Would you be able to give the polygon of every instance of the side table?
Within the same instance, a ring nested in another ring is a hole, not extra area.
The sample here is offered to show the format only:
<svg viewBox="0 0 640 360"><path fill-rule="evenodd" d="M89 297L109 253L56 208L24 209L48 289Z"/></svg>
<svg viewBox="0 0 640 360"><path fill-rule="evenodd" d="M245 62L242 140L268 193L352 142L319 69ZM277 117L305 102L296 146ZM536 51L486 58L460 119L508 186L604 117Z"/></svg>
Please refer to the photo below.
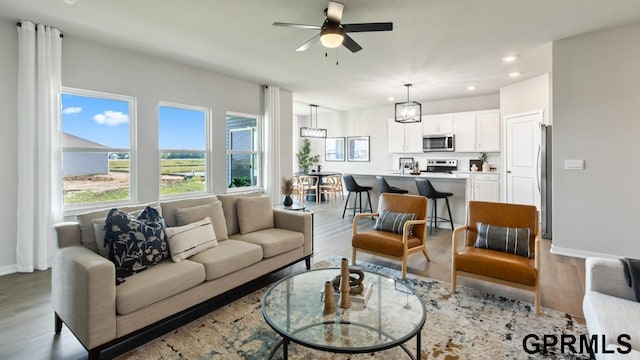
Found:
<svg viewBox="0 0 640 360"><path fill-rule="evenodd" d="M314 251L314 237L315 239L314 230L314 212L309 209L305 206L302 204L294 203L290 206L285 206L281 204L275 205L274 208L282 209L292 211L300 211L308 213L311 215L311 221L312 231L311 235L312 239L312 255Z"/></svg>

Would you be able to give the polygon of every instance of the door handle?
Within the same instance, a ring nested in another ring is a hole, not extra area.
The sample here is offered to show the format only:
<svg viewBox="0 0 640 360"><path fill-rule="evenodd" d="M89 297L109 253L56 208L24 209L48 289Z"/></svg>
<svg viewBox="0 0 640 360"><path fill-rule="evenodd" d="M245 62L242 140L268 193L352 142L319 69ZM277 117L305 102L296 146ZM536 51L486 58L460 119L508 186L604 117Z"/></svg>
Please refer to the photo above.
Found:
<svg viewBox="0 0 640 360"><path fill-rule="evenodd" d="M506 173L509 174L512 172L509 170L507 170Z"/></svg>

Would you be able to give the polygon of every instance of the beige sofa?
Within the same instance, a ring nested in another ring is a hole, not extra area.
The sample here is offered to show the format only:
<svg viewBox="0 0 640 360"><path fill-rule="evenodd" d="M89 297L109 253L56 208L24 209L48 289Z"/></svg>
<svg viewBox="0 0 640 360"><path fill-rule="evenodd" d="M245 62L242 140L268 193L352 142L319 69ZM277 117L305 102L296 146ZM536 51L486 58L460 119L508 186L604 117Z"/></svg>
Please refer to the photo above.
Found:
<svg viewBox="0 0 640 360"><path fill-rule="evenodd" d="M587 258L585 263L586 271L586 282L585 295L583 301L583 311L590 337L597 337L597 347L594 352L597 360L610 359L640 360L640 302L636 302L632 289L627 285L624 274L622 262L617 259L595 258Z"/></svg>
<svg viewBox="0 0 640 360"><path fill-rule="evenodd" d="M56 333L60 333L63 322L89 352L89 358L99 358L102 350L138 333L157 327L160 322L177 314L203 308L202 303L259 277L295 263L304 259L309 270L312 247L312 223L310 213L273 209L273 227L244 234L240 233L237 204L239 198L260 196L259 192L239 194L229 194L164 202L160 203L162 215L168 227L179 225L176 214L181 210L188 211L220 201L227 229L228 240L218 240L218 246L206 250L179 262L164 260L148 269L128 277L124 283L116 286L114 264L98 253L94 225L98 219L105 218L109 210L95 211L77 216L76 222L64 222L56 225L58 245L52 268L52 301L56 319ZM124 211L133 211L144 207L120 208ZM215 229L216 220L212 220Z"/></svg>

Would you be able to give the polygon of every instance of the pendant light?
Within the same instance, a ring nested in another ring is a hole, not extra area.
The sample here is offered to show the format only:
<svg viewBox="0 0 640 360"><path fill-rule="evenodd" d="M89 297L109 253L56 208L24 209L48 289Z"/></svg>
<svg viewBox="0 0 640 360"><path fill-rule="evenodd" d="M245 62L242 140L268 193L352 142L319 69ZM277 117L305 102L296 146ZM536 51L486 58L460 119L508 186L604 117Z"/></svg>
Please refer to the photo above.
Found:
<svg viewBox="0 0 640 360"><path fill-rule="evenodd" d="M395 122L404 123L408 123L421 122L421 103L414 101L409 101L409 89L413 84L404 84L405 87L407 87L407 101L398 103L395 104Z"/></svg>
<svg viewBox="0 0 640 360"><path fill-rule="evenodd" d="M318 109L318 105L310 104L310 127L300 127L300 137L321 138L327 138L327 129L317 128L313 128L313 109L315 108L316 127L317 125L318 116L317 113Z"/></svg>

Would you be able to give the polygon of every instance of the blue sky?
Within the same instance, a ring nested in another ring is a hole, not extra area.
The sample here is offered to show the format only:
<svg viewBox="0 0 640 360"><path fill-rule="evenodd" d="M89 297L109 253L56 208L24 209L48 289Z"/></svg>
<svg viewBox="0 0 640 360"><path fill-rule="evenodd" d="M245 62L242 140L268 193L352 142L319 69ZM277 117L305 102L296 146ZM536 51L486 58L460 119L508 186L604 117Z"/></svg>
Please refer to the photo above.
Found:
<svg viewBox="0 0 640 360"><path fill-rule="evenodd" d="M128 102L68 94L62 94L62 131L112 148L129 148L129 132L130 118ZM205 113L201 111L163 107L159 107L159 141L161 149L182 149L205 150ZM145 131L140 126L137 131Z"/></svg>

